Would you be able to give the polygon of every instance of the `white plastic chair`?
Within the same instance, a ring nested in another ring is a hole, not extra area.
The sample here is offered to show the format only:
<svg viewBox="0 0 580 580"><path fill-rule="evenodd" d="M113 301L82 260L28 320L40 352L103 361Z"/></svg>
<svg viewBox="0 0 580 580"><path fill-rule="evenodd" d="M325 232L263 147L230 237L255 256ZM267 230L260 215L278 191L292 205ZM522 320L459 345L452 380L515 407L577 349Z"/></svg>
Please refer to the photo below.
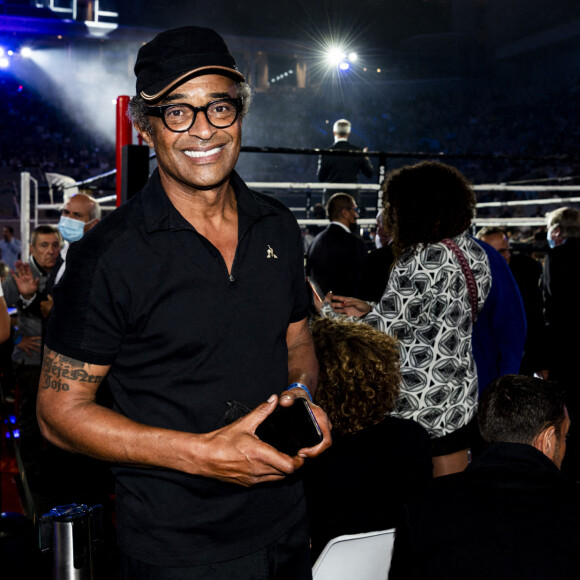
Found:
<svg viewBox="0 0 580 580"><path fill-rule="evenodd" d="M313 566L313 580L387 580L390 566L394 541L395 528L387 530L340 536L329 541Z"/></svg>

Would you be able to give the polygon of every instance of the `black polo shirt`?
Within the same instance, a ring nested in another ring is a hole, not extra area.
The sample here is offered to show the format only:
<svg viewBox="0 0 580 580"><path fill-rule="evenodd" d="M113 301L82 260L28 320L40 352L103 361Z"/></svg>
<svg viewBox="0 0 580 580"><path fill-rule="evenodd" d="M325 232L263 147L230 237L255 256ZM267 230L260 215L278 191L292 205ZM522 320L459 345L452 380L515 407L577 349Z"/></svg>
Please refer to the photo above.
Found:
<svg viewBox="0 0 580 580"><path fill-rule="evenodd" d="M143 424L195 433L208 432L220 427L226 400L235 399L255 405L286 388L288 367L286 333L288 325L307 316L301 232L291 212L277 200L249 190L236 173L231 177L238 204L238 245L230 276L220 252L182 217L166 196L156 171L142 192L112 213L69 249L65 274L54 290L54 307L48 323L46 345L56 352L92 364L111 365L108 380L117 411ZM219 561L250 553L275 539L304 514L301 483L294 477L281 484L256 486L250 489L173 471L116 466L118 534L122 549L134 558L162 565L187 565Z"/></svg>

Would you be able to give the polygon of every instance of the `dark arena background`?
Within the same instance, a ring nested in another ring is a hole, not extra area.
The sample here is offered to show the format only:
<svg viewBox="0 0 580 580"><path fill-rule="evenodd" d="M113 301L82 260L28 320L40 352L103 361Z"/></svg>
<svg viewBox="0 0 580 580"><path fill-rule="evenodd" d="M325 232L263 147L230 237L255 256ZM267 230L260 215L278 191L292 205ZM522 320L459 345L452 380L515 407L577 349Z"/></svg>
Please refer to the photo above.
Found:
<svg viewBox="0 0 580 580"><path fill-rule="evenodd" d="M133 61L140 46L163 29L188 24L215 27L224 37L255 93L251 111L243 123L243 146L237 170L249 185L279 198L293 210L307 235L309 225L328 221L315 219L313 206L320 201L323 187L316 176L318 154L333 143L332 124L343 117L352 122L352 142L368 149L376 174L342 190L359 187L362 197L361 234L373 248L380 186L389 170L424 159L437 159L458 167L474 185L478 202L474 231L484 225L504 225L514 246L541 259L545 248L545 214L563 205L580 207L580 3L575 0L359 0L210 2L197 0L0 0L0 226L13 226L27 256L27 233L40 223L57 224L63 197L80 190L91 193L108 213L131 194L131 161L123 165L122 145L140 145L136 134L130 130L119 143L119 98L134 95ZM16 569L27 577L36 564L37 548L33 531L26 546L15 543L12 533L34 518L34 504L12 453L16 432L8 403L2 400L2 505L1 552L19 560Z"/></svg>

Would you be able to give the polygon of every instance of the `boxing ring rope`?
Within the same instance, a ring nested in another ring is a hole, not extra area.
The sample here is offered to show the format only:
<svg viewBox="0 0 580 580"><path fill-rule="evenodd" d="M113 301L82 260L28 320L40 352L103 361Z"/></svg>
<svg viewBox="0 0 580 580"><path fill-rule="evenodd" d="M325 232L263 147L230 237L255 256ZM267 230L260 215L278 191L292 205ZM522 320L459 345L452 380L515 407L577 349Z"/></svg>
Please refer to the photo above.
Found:
<svg viewBox="0 0 580 580"><path fill-rule="evenodd" d="M367 192L376 193L376 206L364 208L374 213L372 218L362 217L357 221L362 228L372 228L376 226L376 215L381 207L381 188L387 174L387 160L392 159L446 160L453 159L477 160L528 161L580 161L570 155L532 156L509 156L497 154L459 154L455 155L442 153L367 151L342 151L315 148L305 149L278 147L262 147L242 146L241 153L261 153L338 156L365 156L378 159L378 183L356 183L344 184L313 182L247 182L250 188L267 191L305 192L305 202L303 207L289 207L295 214L305 212L307 217L296 217L302 228L311 225L327 225L327 219L313 219L309 218L311 193L325 190ZM95 198L103 211L113 210L121 204L122 147L132 144L132 128L126 114L129 98L121 95L117 100L116 169L84 180L61 186L63 193L67 188L81 187L116 174L116 195ZM45 210L59 210L63 202L55 203L50 189L51 204L39 203L39 184L28 172L21 172L21 208L20 215L22 240L29 239L31 221L36 226L39 221L39 212ZM554 192L580 192L580 186L523 184L482 184L473 186L474 191L521 192L525 193ZM484 202L477 203L476 209L525 206L530 205L562 205L580 203L580 197L554 197L550 198ZM521 227L545 226L545 217L511 217L507 218L476 216L473 226L498 225ZM31 184L34 190L34 217L30 220L31 210ZM23 259L28 252L28 244L23 244ZM103 205L114 200L114 205ZM553 178L559 181L569 178Z"/></svg>
<svg viewBox="0 0 580 580"><path fill-rule="evenodd" d="M38 203L38 181L25 172L21 172L21 225L22 239L29 239L30 221L36 226L39 221L39 212L43 210L60 210L62 203ZM313 192L325 190L371 192L377 193L377 199L380 200L381 184L344 184L313 182L247 182L248 187L258 190L278 190L288 192ZM540 193L541 192L580 192L580 186L558 185L531 185L482 184L472 186L477 193L487 191ZM482 202L476 204L476 209L527 206L580 204L580 197L560 197L504 201ZM546 225L545 217L492 217L476 216L472 225L479 227L487 225L518 227L540 227ZM115 174L116 170L111 171L62 187L63 191L70 188L84 186ZM312 225L324 226L328 224L328 219L314 219L306 217L296 219L303 228ZM118 195L111 195L97 198L102 210L109 211L116 209L117 205L104 205L118 199ZM376 226L376 217L377 207L368 207L368 211L375 211L373 218L361 218L357 221L362 228L372 228ZM33 219L28 220L24 217L30 214L31 188L34 191ZM307 203L303 206L289 207L293 212L303 212L308 210Z"/></svg>

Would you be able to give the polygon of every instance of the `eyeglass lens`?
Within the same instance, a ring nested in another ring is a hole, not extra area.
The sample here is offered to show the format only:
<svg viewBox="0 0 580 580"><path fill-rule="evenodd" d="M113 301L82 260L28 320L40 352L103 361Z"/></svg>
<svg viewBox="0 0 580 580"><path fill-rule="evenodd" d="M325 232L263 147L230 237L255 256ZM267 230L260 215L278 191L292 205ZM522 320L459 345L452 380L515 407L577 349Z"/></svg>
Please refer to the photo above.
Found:
<svg viewBox="0 0 580 580"><path fill-rule="evenodd" d="M168 107L164 113L164 119L169 129L176 131L183 131L187 130L193 125L197 112L203 111L209 123L218 128L224 128L233 124L237 117L238 113L238 109L235 102L231 101L222 100L210 103L206 106L195 109L189 105L185 104L178 104Z"/></svg>

